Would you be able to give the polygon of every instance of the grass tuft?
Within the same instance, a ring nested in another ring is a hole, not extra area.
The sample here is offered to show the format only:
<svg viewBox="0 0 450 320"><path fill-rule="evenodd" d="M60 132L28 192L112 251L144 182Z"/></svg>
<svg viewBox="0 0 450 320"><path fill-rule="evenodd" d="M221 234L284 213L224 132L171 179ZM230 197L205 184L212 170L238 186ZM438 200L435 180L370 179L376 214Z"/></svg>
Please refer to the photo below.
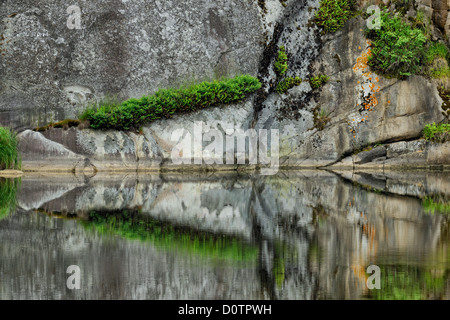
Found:
<svg viewBox="0 0 450 320"><path fill-rule="evenodd" d="M10 128L0 127L0 170L7 169L21 169L21 161L18 152L18 140L16 135Z"/></svg>
<svg viewBox="0 0 450 320"><path fill-rule="evenodd" d="M278 83L276 88L276 92L281 93L279 94L285 93L290 89L301 84L302 83L302 79L297 76L298 77L288 77Z"/></svg>

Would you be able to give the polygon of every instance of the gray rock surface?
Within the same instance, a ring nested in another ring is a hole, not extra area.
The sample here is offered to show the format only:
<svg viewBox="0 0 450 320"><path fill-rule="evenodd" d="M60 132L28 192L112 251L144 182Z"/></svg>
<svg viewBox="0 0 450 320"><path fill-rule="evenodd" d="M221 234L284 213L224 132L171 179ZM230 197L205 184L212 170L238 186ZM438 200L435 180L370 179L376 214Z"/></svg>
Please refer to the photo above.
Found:
<svg viewBox="0 0 450 320"><path fill-rule="evenodd" d="M141 134L71 129L66 132L60 129L32 135L26 131L20 135L21 140L37 139L40 146L47 140L52 145L38 150L39 156L34 157L30 142L25 141L22 146L25 170L50 168L44 162L51 158L68 170L153 170L178 168L171 157L175 147L181 140L172 139L175 131L183 130L182 138L192 134L195 123L204 122L203 135L218 132L225 138L227 129L279 130L279 161L282 168L319 167L336 164L356 151L375 144L387 144L420 138L424 126L428 123L446 121L436 84L421 76L411 76L405 80L387 79L372 73L363 65L370 47L364 34L365 22L361 16L351 19L339 32L323 35L312 21L319 0L286 1L286 6L275 0L239 3L229 0L211 3L199 0L177 5L170 1L149 3L144 1L107 1L98 6L93 2L82 2L82 29L72 30L66 27L65 3L53 0L40 7L23 9L22 2L5 1L0 7L2 32L9 40L2 41L5 52L0 61L5 67L0 70L0 122L9 123L21 128L53 119L57 120L76 115L83 102L112 92L122 98L135 97L185 80L223 74L249 73L262 79L263 87L258 93L235 105L209 109L147 124ZM429 147L430 152L389 156L389 152L354 162L367 162L394 166L403 162L415 163L420 166L448 164L446 146ZM286 76L300 76L304 81L283 95L273 91L277 81L273 66L280 45L286 46L289 68ZM313 90L306 79L319 74L326 74L331 78L322 88ZM228 167L210 164L212 155L201 165L191 164L190 169L235 169L237 161ZM44 150L55 148L54 142L73 153L66 157L63 152L44 155ZM317 123L324 114L328 119L321 131ZM225 144L222 156L233 147ZM272 141L263 144L271 151ZM115 4L114 10L107 4Z"/></svg>
<svg viewBox="0 0 450 320"><path fill-rule="evenodd" d="M75 117L87 101L99 99L105 96L115 96L119 99L137 97L154 92L159 89L225 75L246 74L256 74L262 49L262 26L257 4L252 1L221 0L212 2L205 0L175 1L117 0L95 1L85 0L76 2L81 11L80 29L69 29L68 24L71 20L67 10L71 4L63 0L40 0L31 2L23 0L8 0L0 2L0 117L0 125L10 125L19 129L29 128L70 117Z"/></svg>

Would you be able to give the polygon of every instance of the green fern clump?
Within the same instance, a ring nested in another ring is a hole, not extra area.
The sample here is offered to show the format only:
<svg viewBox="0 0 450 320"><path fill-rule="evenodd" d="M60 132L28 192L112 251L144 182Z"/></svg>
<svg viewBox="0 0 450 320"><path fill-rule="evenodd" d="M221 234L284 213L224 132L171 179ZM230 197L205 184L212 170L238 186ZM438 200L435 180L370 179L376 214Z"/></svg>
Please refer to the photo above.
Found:
<svg viewBox="0 0 450 320"><path fill-rule="evenodd" d="M277 58L274 64L274 67L276 75L279 77L283 76L287 71L288 70L288 66L287 62L288 58L284 46L280 46L279 49Z"/></svg>
<svg viewBox="0 0 450 320"><path fill-rule="evenodd" d="M437 125L434 123L425 126L423 130L423 136L426 140L434 142L439 142L444 143L442 142L450 141L450 124L441 124Z"/></svg>
<svg viewBox="0 0 450 320"><path fill-rule="evenodd" d="M387 76L402 77L409 76L420 72L425 58L425 47L428 40L424 33L424 31L418 28L414 28L397 16L392 16L386 11L381 13L381 29L376 29L368 30L367 35L372 41L372 54L369 58L368 64L374 71Z"/></svg>
<svg viewBox="0 0 450 320"><path fill-rule="evenodd" d="M81 120L89 120L91 128L96 129L134 130L138 131L143 124L162 118L170 118L173 114L190 112L216 105L234 103L244 99L247 95L256 91L261 88L261 84L258 79L248 75L242 75L234 78L227 79L220 81L204 82L184 88L174 89L160 89L154 94L137 99L133 98L125 101L119 104L102 104L88 108L80 117Z"/></svg>
<svg viewBox="0 0 450 320"><path fill-rule="evenodd" d="M355 13L356 1L354 0L321 0L319 9L315 12L315 18L316 24L324 29L324 32L335 32L341 28Z"/></svg>
<svg viewBox="0 0 450 320"><path fill-rule="evenodd" d="M319 75L311 77L309 81L311 86L313 89L317 89L324 85L324 84L328 82L329 78L327 75Z"/></svg>
<svg viewBox="0 0 450 320"><path fill-rule="evenodd" d="M281 93L285 93L290 89L301 84L302 80L302 79L297 76L298 77L288 77L277 84L276 91L277 92L281 94Z"/></svg>
<svg viewBox="0 0 450 320"><path fill-rule="evenodd" d="M19 157L18 148L18 140L16 135L10 128L0 127L0 170L5 169L21 169L21 162Z"/></svg>

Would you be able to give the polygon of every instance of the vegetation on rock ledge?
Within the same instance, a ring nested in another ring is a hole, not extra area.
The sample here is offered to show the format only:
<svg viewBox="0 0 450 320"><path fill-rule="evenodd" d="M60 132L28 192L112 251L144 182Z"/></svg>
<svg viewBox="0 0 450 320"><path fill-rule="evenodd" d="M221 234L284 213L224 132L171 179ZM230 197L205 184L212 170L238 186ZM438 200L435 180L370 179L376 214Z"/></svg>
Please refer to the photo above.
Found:
<svg viewBox="0 0 450 320"><path fill-rule="evenodd" d="M355 11L356 4L356 0L321 0L319 9L316 11L315 18L316 24L324 29L324 32L336 32L354 15Z"/></svg>
<svg viewBox="0 0 450 320"><path fill-rule="evenodd" d="M258 79L248 75L243 75L221 81L205 82L185 88L173 89L161 89L154 94L137 99L134 98L127 100L119 105L102 105L99 107L92 107L86 110L79 119L84 120L89 120L91 127L95 129L138 130L141 125L162 118L170 118L173 114L191 112L211 106L222 104L229 104L237 102L245 98L247 94L252 93L260 89L261 85Z"/></svg>
<svg viewBox="0 0 450 320"><path fill-rule="evenodd" d="M173 114L190 112L216 105L235 103L243 99L249 94L254 92L261 88L261 83L257 78L247 75L241 75L233 78L221 80L221 81L204 82L186 87L166 89L161 89L152 95L144 96L140 99L132 98L120 103L109 99L102 102L98 105L89 106L81 115L79 120L68 119L42 127L34 129L37 131L44 131L51 128L68 128L73 126L77 126L83 121L88 121L91 128L96 129L133 130L137 132L141 126L152 121L163 118L171 118Z"/></svg>
<svg viewBox="0 0 450 320"><path fill-rule="evenodd" d="M428 76L435 78L448 78L450 74L449 62L450 54L447 45L443 43L431 41L430 23L427 23L423 13L418 11L416 18L407 19L399 15L394 15L386 10L381 13L381 29L366 29L367 37L372 40L371 45L372 48L368 63L374 71L387 77L404 78L414 74L418 74Z"/></svg>
<svg viewBox="0 0 450 320"><path fill-rule="evenodd" d="M450 124L441 124L437 125L433 123L431 124L426 125L423 131L423 136L426 140L434 142L443 142L450 141Z"/></svg>
<svg viewBox="0 0 450 320"><path fill-rule="evenodd" d="M398 16L392 16L386 10L381 13L381 28L368 30L367 35L372 41L372 54L369 58L369 67L383 75L398 76L402 77L417 73L421 70L425 55L425 47L427 40L423 30L419 28L413 28L408 22L404 21Z"/></svg>

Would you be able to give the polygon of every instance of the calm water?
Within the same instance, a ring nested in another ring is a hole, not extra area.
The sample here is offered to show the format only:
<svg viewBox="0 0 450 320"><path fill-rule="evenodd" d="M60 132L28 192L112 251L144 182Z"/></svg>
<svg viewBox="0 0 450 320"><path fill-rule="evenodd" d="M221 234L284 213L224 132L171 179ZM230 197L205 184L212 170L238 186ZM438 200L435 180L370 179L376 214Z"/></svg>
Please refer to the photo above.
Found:
<svg viewBox="0 0 450 320"><path fill-rule="evenodd" d="M342 176L324 171L281 172L270 177L226 175L195 176L191 175L63 176L28 175L16 180L0 179L0 299L449 299L450 295L450 184L449 173L390 173L383 175L342 173ZM368 289L366 268L372 264L380 267L380 289ZM80 290L67 289L68 269L72 264L80 267Z"/></svg>

